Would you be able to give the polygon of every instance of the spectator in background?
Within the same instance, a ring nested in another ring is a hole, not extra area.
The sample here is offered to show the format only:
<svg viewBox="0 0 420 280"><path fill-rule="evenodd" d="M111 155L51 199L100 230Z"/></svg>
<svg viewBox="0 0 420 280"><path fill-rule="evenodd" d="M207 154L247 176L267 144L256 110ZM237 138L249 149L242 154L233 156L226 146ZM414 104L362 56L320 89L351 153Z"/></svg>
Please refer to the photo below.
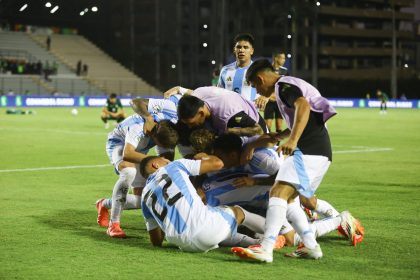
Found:
<svg viewBox="0 0 420 280"><path fill-rule="evenodd" d="M58 65L56 61L54 61L52 67L52 71L50 72L54 75L57 75L58 71Z"/></svg>
<svg viewBox="0 0 420 280"><path fill-rule="evenodd" d="M376 91L377 96L381 103L380 106L380 114L387 114L387 103L388 99L389 99L387 94L383 92L379 89L377 89L377 93Z"/></svg>
<svg viewBox="0 0 420 280"><path fill-rule="evenodd" d="M88 75L88 65L87 64L83 64L83 68L82 73L85 77L86 76Z"/></svg>
<svg viewBox="0 0 420 280"><path fill-rule="evenodd" d="M77 76L80 76L81 75L82 65L82 61L80 60L77 62L76 71Z"/></svg>
<svg viewBox="0 0 420 280"><path fill-rule="evenodd" d="M272 128L272 123L275 118L275 131L282 131L282 117L276 102L275 92L270 97L264 109L264 118L268 127L271 132ZM280 75L287 75L287 69L284 65L286 60L286 56L284 51L278 51L273 53L272 58L272 65L276 73Z"/></svg>
<svg viewBox="0 0 420 280"><path fill-rule="evenodd" d="M51 43L51 39L50 35L48 35L46 41L47 50L50 51Z"/></svg>

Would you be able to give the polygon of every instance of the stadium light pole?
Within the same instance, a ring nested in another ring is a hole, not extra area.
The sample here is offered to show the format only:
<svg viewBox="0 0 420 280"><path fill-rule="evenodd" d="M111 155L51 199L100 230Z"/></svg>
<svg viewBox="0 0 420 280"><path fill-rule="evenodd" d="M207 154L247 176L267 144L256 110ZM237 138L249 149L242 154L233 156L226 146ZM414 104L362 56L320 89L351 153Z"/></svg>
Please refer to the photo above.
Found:
<svg viewBox="0 0 420 280"><path fill-rule="evenodd" d="M391 0L392 20L392 56L391 77L391 94L392 98L397 98L397 43L396 24L395 5L395 1Z"/></svg>

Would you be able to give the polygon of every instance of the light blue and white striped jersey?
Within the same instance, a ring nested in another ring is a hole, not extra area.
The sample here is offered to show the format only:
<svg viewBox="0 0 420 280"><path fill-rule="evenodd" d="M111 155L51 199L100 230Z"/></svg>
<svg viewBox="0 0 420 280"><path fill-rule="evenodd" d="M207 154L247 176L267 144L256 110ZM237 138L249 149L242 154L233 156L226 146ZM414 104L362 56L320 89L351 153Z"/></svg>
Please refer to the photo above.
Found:
<svg viewBox="0 0 420 280"><path fill-rule="evenodd" d="M236 188L231 184L236 178L245 177L267 177L276 174L280 167L281 159L275 150L270 148L262 148L256 150L250 162L245 165L222 170L218 172L211 173L204 181L202 186L206 196L207 204L211 206L226 205L250 205L255 207L266 208L268 200L268 193L272 185L273 184L261 186L261 185L249 187Z"/></svg>
<svg viewBox="0 0 420 280"><path fill-rule="evenodd" d="M180 159L172 162L165 166L159 169L148 178L146 185L142 193L142 206L141 206L148 231L155 229L159 226L165 233L166 239L170 242L177 245L188 243L193 236L202 229L203 216L207 213L207 206L202 202L188 176L195 176L199 175L201 160L195 160Z"/></svg>
<svg viewBox="0 0 420 280"><path fill-rule="evenodd" d="M246 73L249 67L253 63L252 63L247 66L242 68L237 66L236 62L226 65L221 69L221 73L219 77L218 86L238 93L246 99L251 102L255 100L258 96L256 89L252 87L247 83L246 78Z"/></svg>

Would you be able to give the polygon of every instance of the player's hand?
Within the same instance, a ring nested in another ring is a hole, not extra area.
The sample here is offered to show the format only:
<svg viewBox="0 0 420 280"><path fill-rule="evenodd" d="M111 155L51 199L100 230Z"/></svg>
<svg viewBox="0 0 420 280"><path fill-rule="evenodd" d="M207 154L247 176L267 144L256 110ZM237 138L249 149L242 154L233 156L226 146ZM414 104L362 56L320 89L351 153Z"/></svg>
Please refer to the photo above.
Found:
<svg viewBox="0 0 420 280"><path fill-rule="evenodd" d="M175 95L179 93L179 86L175 86L177 87L174 87L170 89L165 92L164 93L164 98L168 98L173 95Z"/></svg>
<svg viewBox="0 0 420 280"><path fill-rule="evenodd" d="M279 152L281 151L285 156L290 155L291 155L296 148L297 146L297 142L289 138L284 144L280 145L277 151Z"/></svg>
<svg viewBox="0 0 420 280"><path fill-rule="evenodd" d="M200 153L199 153L195 155L194 154L194 159L196 160L209 159L209 155L206 153L202 152Z"/></svg>
<svg viewBox="0 0 420 280"><path fill-rule="evenodd" d="M233 180L232 184L235 188L250 187L255 185L255 179L251 177L241 177Z"/></svg>
<svg viewBox="0 0 420 280"><path fill-rule="evenodd" d="M144 131L146 135L150 134L153 128L156 124L154 121L153 116L148 116L150 117L146 117L144 125Z"/></svg>
<svg viewBox="0 0 420 280"><path fill-rule="evenodd" d="M259 96L255 101L254 99L254 102L257 108L261 110L263 110L264 109L266 105L269 100L269 98L263 96Z"/></svg>
<svg viewBox="0 0 420 280"><path fill-rule="evenodd" d="M245 165L247 163L252 159L254 152L254 148L253 148L248 145L244 149L241 154L240 163L241 165Z"/></svg>

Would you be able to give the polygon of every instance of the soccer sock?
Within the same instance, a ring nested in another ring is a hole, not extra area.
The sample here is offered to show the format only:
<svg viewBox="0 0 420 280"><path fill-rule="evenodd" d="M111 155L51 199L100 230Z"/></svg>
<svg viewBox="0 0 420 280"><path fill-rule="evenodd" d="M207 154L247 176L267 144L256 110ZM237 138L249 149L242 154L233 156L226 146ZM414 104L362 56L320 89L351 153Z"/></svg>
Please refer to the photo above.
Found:
<svg viewBox="0 0 420 280"><path fill-rule="evenodd" d="M338 216L337 217L329 218L321 220L318 220L309 225L314 233L315 232L316 237L322 236L329 233L330 232L337 229L341 222L341 218L342 217ZM294 245L297 245L303 241L297 232L294 237Z"/></svg>
<svg viewBox="0 0 420 280"><path fill-rule="evenodd" d="M340 216L336 216L338 217L329 218L321 220L318 220L313 223L313 225L315 228L316 235L317 237L322 236L329 233L330 232L336 230L341 223L341 218Z"/></svg>
<svg viewBox="0 0 420 280"><path fill-rule="evenodd" d="M112 199L107 198L109 199L104 199L102 202L102 206L108 209L111 209L112 207Z"/></svg>
<svg viewBox="0 0 420 280"><path fill-rule="evenodd" d="M263 240L261 244L264 250L272 252L276 240L281 227L284 223L286 219L287 205L287 201L281 198L275 197L271 197L269 200L266 218L264 229L264 236Z"/></svg>
<svg viewBox="0 0 420 280"><path fill-rule="evenodd" d="M293 228L287 220L288 219L286 219L279 233L279 235L283 235L291 231L292 229L293 231Z"/></svg>
<svg viewBox="0 0 420 280"><path fill-rule="evenodd" d="M312 230L309 224L306 216L303 210L298 203L295 202L288 205L287 210L287 217L293 227L296 231L301 237L304 244L308 249L313 249L318 245L315 238L315 234Z"/></svg>
<svg viewBox="0 0 420 280"><path fill-rule="evenodd" d="M245 226L251 230L256 233L264 233L264 229L265 219L261 216L247 211L241 207L242 210L244 214L244 219L242 223L243 226Z"/></svg>
<svg viewBox="0 0 420 280"><path fill-rule="evenodd" d="M324 200L318 199L317 200L317 204L315 210L317 213L322 215L326 217L335 217L339 215L339 213L331 204Z"/></svg>
<svg viewBox="0 0 420 280"><path fill-rule="evenodd" d="M141 207L141 196L134 195L130 194L129 193L126 197L126 201L123 207L124 210L136 209L140 209Z"/></svg>
<svg viewBox="0 0 420 280"><path fill-rule="evenodd" d="M246 235L239 233L235 233L229 238L221 242L220 245L226 247L234 246L247 247L251 245L255 245L259 243L259 240L257 239L252 238Z"/></svg>
<svg viewBox="0 0 420 280"><path fill-rule="evenodd" d="M129 187L132 183L135 177L136 173L136 168L128 167L120 171L120 177L116 183L113 190L112 199L112 204L110 222L119 222L123 206L126 201L126 198Z"/></svg>

